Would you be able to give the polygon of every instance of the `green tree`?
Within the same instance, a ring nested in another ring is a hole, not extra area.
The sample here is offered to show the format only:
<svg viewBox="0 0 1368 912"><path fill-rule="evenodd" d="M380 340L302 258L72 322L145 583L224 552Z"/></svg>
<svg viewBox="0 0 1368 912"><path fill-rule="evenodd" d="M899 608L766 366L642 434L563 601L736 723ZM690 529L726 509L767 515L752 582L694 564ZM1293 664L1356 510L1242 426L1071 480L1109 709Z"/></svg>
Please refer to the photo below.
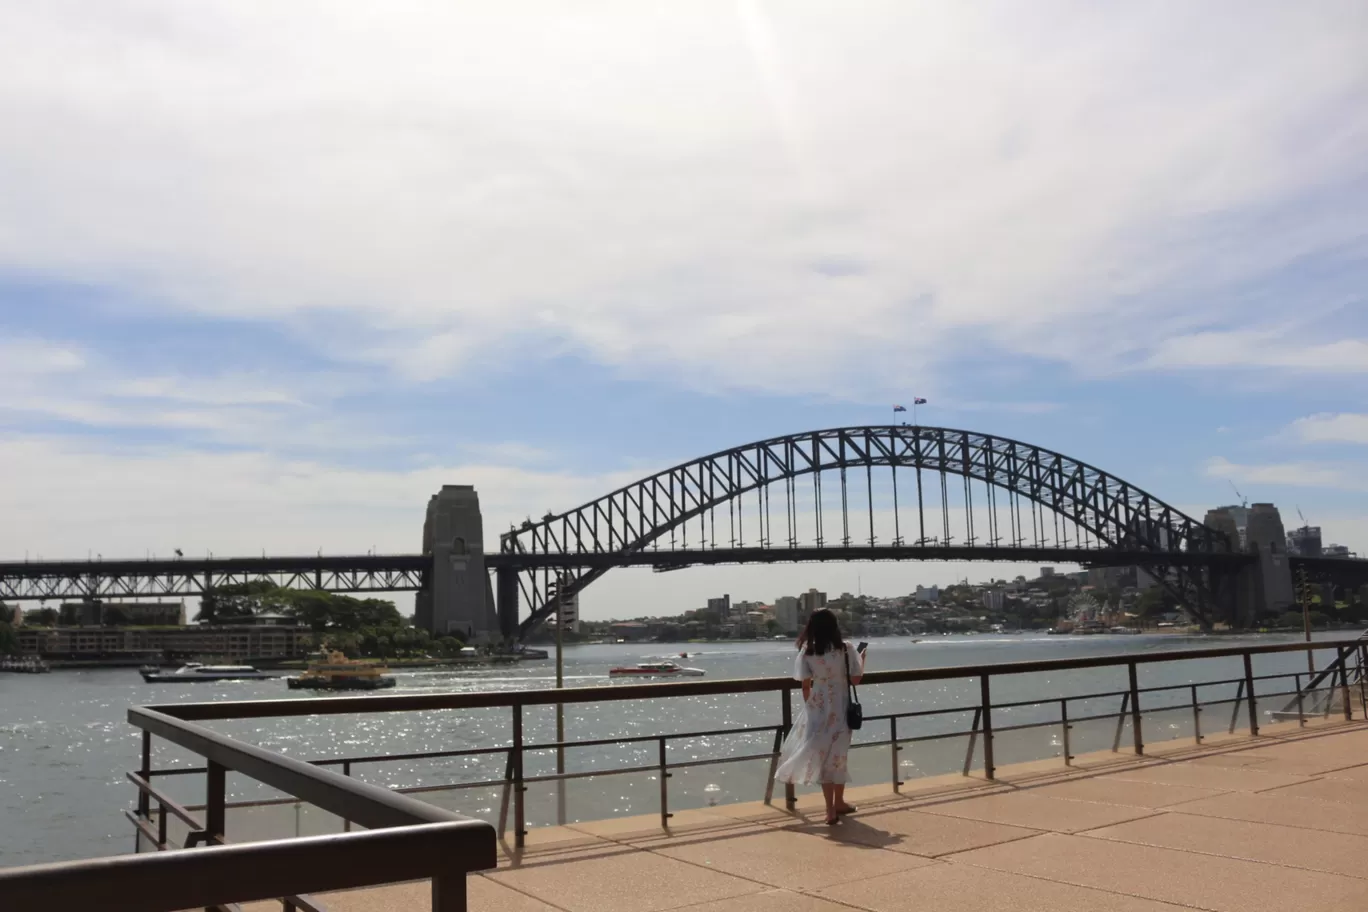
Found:
<svg viewBox="0 0 1368 912"><path fill-rule="evenodd" d="M200 608L195 618L196 622L215 623L228 619L240 618L279 609L287 600L287 592L269 580L253 580L245 583L213 587L202 596Z"/></svg>
<svg viewBox="0 0 1368 912"><path fill-rule="evenodd" d="M445 657L450 657L458 655L462 647L462 642L457 638L450 636L444 636L437 640L437 647L440 654Z"/></svg>
<svg viewBox="0 0 1368 912"><path fill-rule="evenodd" d="M9 655L17 653L18 649L17 639L15 635L12 627L8 622L0 621L0 655Z"/></svg>
<svg viewBox="0 0 1368 912"><path fill-rule="evenodd" d="M52 627L56 626L59 620L59 613L56 609L48 607L43 607L24 612L24 623L28 626L35 626Z"/></svg>

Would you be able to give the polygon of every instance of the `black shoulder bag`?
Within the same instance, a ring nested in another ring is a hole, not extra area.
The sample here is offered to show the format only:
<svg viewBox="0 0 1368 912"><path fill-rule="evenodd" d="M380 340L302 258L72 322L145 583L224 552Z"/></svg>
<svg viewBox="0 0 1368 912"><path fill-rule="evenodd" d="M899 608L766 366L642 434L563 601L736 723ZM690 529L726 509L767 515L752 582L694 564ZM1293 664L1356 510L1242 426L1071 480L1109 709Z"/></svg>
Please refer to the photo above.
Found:
<svg viewBox="0 0 1368 912"><path fill-rule="evenodd" d="M848 648L843 648L848 688L848 701L846 711L846 719L848 728L853 731L858 730L862 727L863 719L863 711L857 695L856 688L851 679Z"/></svg>

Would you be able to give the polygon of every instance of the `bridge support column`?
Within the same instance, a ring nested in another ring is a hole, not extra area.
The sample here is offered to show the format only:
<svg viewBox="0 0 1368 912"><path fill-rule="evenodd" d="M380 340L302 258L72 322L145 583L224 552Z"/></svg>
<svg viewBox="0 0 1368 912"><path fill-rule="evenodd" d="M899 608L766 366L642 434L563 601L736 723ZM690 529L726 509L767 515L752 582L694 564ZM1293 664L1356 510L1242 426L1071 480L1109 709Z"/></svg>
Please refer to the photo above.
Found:
<svg viewBox="0 0 1368 912"><path fill-rule="evenodd" d="M507 568L501 568L496 571L495 580L497 611L500 633L505 641L517 639L519 614L519 586L518 571Z"/></svg>
<svg viewBox="0 0 1368 912"><path fill-rule="evenodd" d="M1258 557L1258 561L1247 566L1241 573L1242 578L1240 586L1245 603L1242 611L1252 624L1263 618L1270 618L1294 609L1295 603L1289 559L1286 550L1286 535L1279 511L1272 503L1256 503L1250 508L1246 529L1247 549Z"/></svg>
<svg viewBox="0 0 1368 912"><path fill-rule="evenodd" d="M476 491L469 485L446 485L429 501L424 529L423 551L433 559L427 587L419 595L417 616L435 636L456 635L468 642L487 641L497 636L498 628L484 561L482 516Z"/></svg>

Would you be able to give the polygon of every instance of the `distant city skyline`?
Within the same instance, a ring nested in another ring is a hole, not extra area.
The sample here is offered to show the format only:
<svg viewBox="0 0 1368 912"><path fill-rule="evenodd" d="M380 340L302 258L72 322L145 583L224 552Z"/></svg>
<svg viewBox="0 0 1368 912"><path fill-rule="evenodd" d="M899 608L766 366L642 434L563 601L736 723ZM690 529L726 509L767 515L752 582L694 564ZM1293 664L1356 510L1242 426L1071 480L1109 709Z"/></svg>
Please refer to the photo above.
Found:
<svg viewBox="0 0 1368 912"><path fill-rule="evenodd" d="M872 4L855 17L842 5L600 3L589 9L487 6L253 5L151 1L137 6L12 5L0 13L0 173L11 176L0 212L0 558L417 552L428 498L449 483L477 487L489 549L511 522L571 508L656 470L752 440L826 427L885 423L918 400L918 421L1022 439L1091 463L1200 518L1212 506L1275 502L1289 530L1305 520L1331 541L1368 555L1368 116L1363 21L1357 4L1108 8L1049 1L1022 6ZM643 601L680 611L717 592L904 590L975 575L1016 576L1034 565L928 564L695 568L667 574L614 570L582 594L582 617L632 616Z"/></svg>

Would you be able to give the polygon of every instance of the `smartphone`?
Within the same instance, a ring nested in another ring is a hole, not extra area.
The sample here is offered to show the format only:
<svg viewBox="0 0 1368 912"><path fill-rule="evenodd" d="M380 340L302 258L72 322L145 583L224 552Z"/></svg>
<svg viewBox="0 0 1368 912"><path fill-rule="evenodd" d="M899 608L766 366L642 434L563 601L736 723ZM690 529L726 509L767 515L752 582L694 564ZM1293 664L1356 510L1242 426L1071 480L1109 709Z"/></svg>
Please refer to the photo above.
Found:
<svg viewBox="0 0 1368 912"><path fill-rule="evenodd" d="M868 642L860 642L857 646L857 651L863 654L867 650Z"/></svg>

